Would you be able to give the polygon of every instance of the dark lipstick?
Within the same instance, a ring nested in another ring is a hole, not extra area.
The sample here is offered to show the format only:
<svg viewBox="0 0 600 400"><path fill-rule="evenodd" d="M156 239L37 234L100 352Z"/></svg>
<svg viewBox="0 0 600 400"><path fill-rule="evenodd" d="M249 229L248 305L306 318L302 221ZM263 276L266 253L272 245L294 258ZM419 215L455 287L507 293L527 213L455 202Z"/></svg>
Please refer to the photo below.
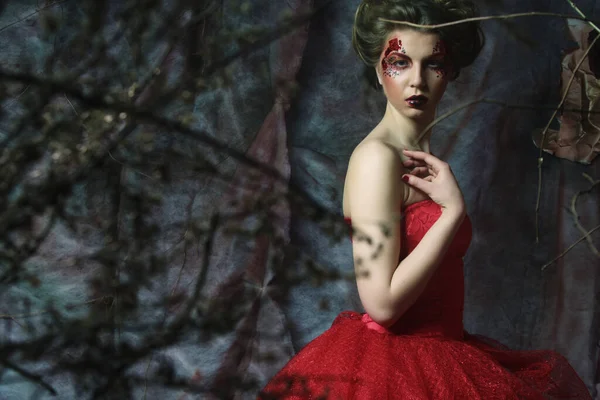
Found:
<svg viewBox="0 0 600 400"><path fill-rule="evenodd" d="M411 107L415 108L419 108L423 106L427 103L428 99L428 98L422 95L417 95L419 96L412 96L406 99L407 104Z"/></svg>

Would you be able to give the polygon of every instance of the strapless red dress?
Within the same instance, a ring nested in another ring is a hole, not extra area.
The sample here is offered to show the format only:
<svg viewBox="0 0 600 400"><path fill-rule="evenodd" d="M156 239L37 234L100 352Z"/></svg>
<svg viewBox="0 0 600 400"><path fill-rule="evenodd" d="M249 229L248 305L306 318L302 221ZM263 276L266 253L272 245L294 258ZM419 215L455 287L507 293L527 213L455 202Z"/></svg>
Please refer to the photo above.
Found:
<svg viewBox="0 0 600 400"><path fill-rule="evenodd" d="M329 329L309 343L274 376L259 395L259 400L273 399L414 400L437 399L443 400L542 399L591 399L588 389L565 358L556 352L547 350L527 351L512 350L489 338L467 333L463 327L464 284L463 259L471 239L471 222L466 217L436 272L418 300L392 327L386 328L376 323L366 314L349 311L340 313ZM406 206L402 227L403 242L401 258L412 251L441 214L441 207L430 199Z"/></svg>

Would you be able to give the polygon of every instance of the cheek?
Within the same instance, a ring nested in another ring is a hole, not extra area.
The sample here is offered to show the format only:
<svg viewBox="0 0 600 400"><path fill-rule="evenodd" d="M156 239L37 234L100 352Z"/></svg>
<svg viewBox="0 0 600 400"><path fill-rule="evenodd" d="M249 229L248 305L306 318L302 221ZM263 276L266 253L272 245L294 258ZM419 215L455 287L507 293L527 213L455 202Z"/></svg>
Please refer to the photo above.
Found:
<svg viewBox="0 0 600 400"><path fill-rule="evenodd" d="M399 96L402 97L403 95L403 86L400 81L401 77L399 76L392 77L388 76L384 76L382 80L383 88L384 88L384 92L389 99L395 98Z"/></svg>
<svg viewBox="0 0 600 400"><path fill-rule="evenodd" d="M448 69L445 67L441 67L443 68L437 68L433 70L435 72L436 76L437 79L441 79L446 80L448 75Z"/></svg>
<svg viewBox="0 0 600 400"><path fill-rule="evenodd" d="M447 85L448 79L448 70L441 68L439 69L430 69L427 74L427 78L429 85L432 85L436 87L443 86Z"/></svg>
<svg viewBox="0 0 600 400"><path fill-rule="evenodd" d="M448 79L444 76L439 76L435 73L433 73L429 82L429 86L431 91L434 92L436 97L441 97L445 91L448 83Z"/></svg>

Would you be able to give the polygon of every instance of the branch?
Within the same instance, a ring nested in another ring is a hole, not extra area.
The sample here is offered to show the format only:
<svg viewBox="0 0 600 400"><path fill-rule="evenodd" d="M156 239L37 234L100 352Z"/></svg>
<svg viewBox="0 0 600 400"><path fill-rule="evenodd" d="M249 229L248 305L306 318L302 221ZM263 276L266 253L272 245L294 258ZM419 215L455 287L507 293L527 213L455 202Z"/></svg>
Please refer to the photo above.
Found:
<svg viewBox="0 0 600 400"><path fill-rule="evenodd" d="M576 204L579 196L584 193L588 193L593 190L594 187L600 184L600 180L594 181L586 174L583 175L590 180L592 184L591 187L586 190L578 192L573 196L571 203L571 211L573 215L573 218L578 229L585 235L586 231L579 221L579 217L576 208ZM598 257L600 257L600 253L593 243L590 237L587 235L587 240L591 250Z"/></svg>
<svg viewBox="0 0 600 400"><path fill-rule="evenodd" d="M263 36L250 45L235 52L210 65L203 71L202 76L208 76L217 71L234 61L250 54L259 49L292 32L303 25L328 7L334 0L327 0L322 2L319 6L314 8L310 11L291 18L283 24L281 24L274 29Z"/></svg>
<svg viewBox="0 0 600 400"><path fill-rule="evenodd" d="M43 10L47 9L59 4L64 3L69 0L57 0L55 2L39 8L35 11L21 18L14 22L4 26L0 28L0 32L4 31L10 27L15 25L26 20L31 17Z"/></svg>
<svg viewBox="0 0 600 400"><path fill-rule="evenodd" d="M588 22L596 31L600 32L600 28L593 22L590 20L588 20L586 16L582 12L576 5L572 0L566 0L570 5L583 19L584 20Z"/></svg>
<svg viewBox="0 0 600 400"><path fill-rule="evenodd" d="M29 381L39 384L41 386L51 393L54 397L58 394L56 390L49 384L45 382L41 376L31 373L27 371L5 359L0 361L0 363L4 365L8 368L14 371Z"/></svg>
<svg viewBox="0 0 600 400"><path fill-rule="evenodd" d="M548 122L543 130L539 148L538 167L538 189L535 212L535 221L536 243L539 243L539 212L541 195L542 177L542 165L544 160L543 156L545 140L547 132L552 122L563 105L566 99L577 72L593 47L600 38L599 34L588 47L588 48L584 53L574 69L571 77L562 96L561 100L555 111L553 113Z"/></svg>
<svg viewBox="0 0 600 400"><path fill-rule="evenodd" d="M580 242L582 241L591 235L595 231L600 229L600 225L596 226L596 227L589 231L582 237L570 246L563 252L555 258L546 264L541 268L542 271L546 269L546 268L557 260L562 257Z"/></svg>
<svg viewBox="0 0 600 400"><path fill-rule="evenodd" d="M42 310L29 313L10 315L12 314L0 314L0 319L10 319L16 322L16 318L26 318L43 315L49 313L51 310ZM108 298L105 296L93 299L80 303L67 305L66 308L71 309L82 306L90 305L99 301L104 301Z"/></svg>
<svg viewBox="0 0 600 400"><path fill-rule="evenodd" d="M417 141L420 141L429 130L443 120L464 109L472 105L480 103L495 104L507 108L538 110L549 110L558 111L561 107L551 106L530 105L520 104L513 104L498 100L486 98L482 98L473 100L455 108L445 113L438 117L423 129L419 135ZM570 109L562 108L563 111L583 112L588 110L580 109ZM600 113L600 111L592 111L591 114Z"/></svg>
<svg viewBox="0 0 600 400"><path fill-rule="evenodd" d="M511 19L513 18L535 16L544 16L557 17L565 19L576 19L592 23L591 20L584 16L579 16L548 12L528 12L526 13L520 13L491 16L486 16L467 18L455 21L445 23L429 25L412 23L405 21L401 21L383 18L378 18L381 21L400 24L416 28L429 29L436 29L475 21Z"/></svg>
<svg viewBox="0 0 600 400"><path fill-rule="evenodd" d="M125 113L129 121L139 120L155 124L171 132L178 132L194 139L201 143L230 157L235 160L259 171L265 175L286 185L291 195L298 195L309 202L316 212L322 215L328 215L332 213L315 201L298 185L291 182L276 169L252 158L240 151L234 149L228 144L210 136L206 132L193 129L183 123L158 115L152 110L147 110L135 105L114 100L109 102L105 101L107 97L104 93L92 94L87 94L67 82L50 78L43 78L31 74L11 71L0 68L0 78L13 81L26 82L32 85L42 87L55 93L67 93L71 98L75 98L90 108L109 110L118 114ZM129 123L116 135L116 139L107 147L109 151L134 129L137 124ZM60 183L65 184L80 179L89 169L91 165L80 169L71 177L65 176Z"/></svg>

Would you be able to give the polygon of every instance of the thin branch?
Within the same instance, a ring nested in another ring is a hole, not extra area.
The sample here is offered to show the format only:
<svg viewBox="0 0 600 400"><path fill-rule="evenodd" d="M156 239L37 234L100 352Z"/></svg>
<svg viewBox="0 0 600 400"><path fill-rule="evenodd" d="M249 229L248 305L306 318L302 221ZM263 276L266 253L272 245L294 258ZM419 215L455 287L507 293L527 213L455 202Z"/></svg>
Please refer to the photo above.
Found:
<svg viewBox="0 0 600 400"><path fill-rule="evenodd" d="M524 13L519 13L491 16L486 16L467 18L455 21L445 23L429 25L412 23L411 22L395 20L383 18L379 18L380 21L394 23L408 26L416 28L429 29L434 29L461 24L469 22L503 19L509 19L521 17L540 16L544 16L557 17L565 19L575 19L590 22L592 21L584 16L579 16L548 12L528 12Z"/></svg>
<svg viewBox="0 0 600 400"><path fill-rule="evenodd" d="M183 253L183 258L182 263L175 283L171 291L171 296L174 295L179 284L184 269L187 262L188 254L188 248L189 244L185 236L189 230L188 228L183 235L182 240L185 241ZM146 366L144 384L144 389L143 400L146 400L147 396L148 382L150 365L153 360L154 355L151 354ZM188 215L187 222L189 226L192 217L193 209L193 205L196 198L198 194L195 194L191 196L190 200L187 206L187 211ZM166 323L168 308L163 317L162 324Z"/></svg>
<svg viewBox="0 0 600 400"><path fill-rule="evenodd" d="M496 101L488 99L483 98L481 99L474 100L462 105L455 108L447 112L436 118L422 130L416 142L420 142L430 129L437 124L443 120L464 109L470 106L475 104L484 102L489 103L495 103ZM502 102L496 102L501 104Z"/></svg>
<svg viewBox="0 0 600 400"><path fill-rule="evenodd" d="M10 315L12 314L0 314L0 319L11 319L16 322L16 318L28 318L42 315L46 314L50 312L50 310L42 310L29 313ZM88 305L95 303L99 301L103 301L108 297L105 296L93 299L77 304L67 305L67 308L71 309L77 307Z"/></svg>
<svg viewBox="0 0 600 400"><path fill-rule="evenodd" d="M154 181L157 179L144 173L138 170L119 160L114 157L110 151L108 151L108 156L120 165L125 168L129 168L132 172L139 174L150 179Z"/></svg>
<svg viewBox="0 0 600 400"><path fill-rule="evenodd" d="M576 209L576 204L579 196L585 193L588 193L593 190L595 186L600 185L600 180L596 180L598 181L593 181L591 187L586 190L580 191L575 194L572 199L571 204L571 212L573 215L573 219L575 224L582 234L586 234L586 230L579 221L579 216ZM600 257L600 253L593 243L591 237L587 236L587 240L591 250L596 256ZM588 174L587 178L591 178Z"/></svg>
<svg viewBox="0 0 600 400"><path fill-rule="evenodd" d="M14 364L6 359L0 360L0 364L4 364L8 368L14 371L26 379L31 382L37 383L48 391L54 396L55 396L59 393L50 385L43 380L42 376L31 373Z"/></svg>
<svg viewBox="0 0 600 400"><path fill-rule="evenodd" d="M176 318L173 324L171 330L175 330L183 324L184 317L190 314L197 305L201 294L201 291L205 284L207 279L210 260L212 254L214 242L221 220L221 215L217 213L211 216L207 237L204 243L204 251L200 270L193 294L184 312L180 313Z"/></svg>
<svg viewBox="0 0 600 400"><path fill-rule="evenodd" d="M583 12L582 12L572 0L566 0L575 11L591 25L596 31L600 32L600 28L593 22L590 19L589 21Z"/></svg>
<svg viewBox="0 0 600 400"><path fill-rule="evenodd" d="M0 28L0 32L4 31L10 27L15 25L28 19L43 10L47 9L65 2L69 0L58 0L55 2L47 5L43 7L37 9L33 12L21 18L14 22L4 26Z"/></svg>
<svg viewBox="0 0 600 400"><path fill-rule="evenodd" d="M481 98L479 99L473 100L455 108L443 114L435 119L421 131L417 140L420 141L431 128L443 120L468 107L478 103L495 104L506 108L540 110L558 110L559 108L552 106L527 105L519 104L513 104L498 100L486 98ZM567 109L570 111L579 111L574 109ZM562 111L567 111L564 107ZM578 110L582 112L586 110Z"/></svg>
<svg viewBox="0 0 600 400"><path fill-rule="evenodd" d="M65 93L64 96L65 98L72 108L74 112L78 117L79 115L79 114L74 106Z"/></svg>
<svg viewBox="0 0 600 400"><path fill-rule="evenodd" d="M24 90L20 93L13 99L12 98L10 102L8 102L6 106L7 108L17 101L23 94L27 92L27 91L30 87L30 85L27 85Z"/></svg>
<svg viewBox="0 0 600 400"><path fill-rule="evenodd" d="M535 221L536 243L539 243L539 212L541 196L542 176L542 166L544 159L543 154L546 136L548 129L567 98L568 93L577 73L583 62L600 37L600 35L597 35L584 53L572 72L572 75L566 87L559 104L549 120L543 130L539 148L538 167L538 188L535 212Z"/></svg>
<svg viewBox="0 0 600 400"><path fill-rule="evenodd" d="M296 16L287 20L284 24L280 24L274 29L268 32L251 44L240 49L209 65L203 71L202 76L208 76L220 70L234 61L245 57L296 30L302 27L313 18L329 7L333 0L326 0L319 4L319 6L313 8L309 11L304 13L300 13Z"/></svg>
<svg viewBox="0 0 600 400"><path fill-rule="evenodd" d="M317 202L312 200L305 190L292 182L274 167L251 158L243 152L236 150L229 144L212 137L205 132L196 130L180 122L156 114L152 109L148 110L136 105L116 101L109 103L105 101L104 94L87 94L64 81L40 77L25 73L8 71L0 68L0 78L24 82L38 86L52 92L64 92L77 99L90 108L96 108L114 111L118 113L125 112L128 120L146 121L157 125L163 128L168 132L178 132L228 156L237 161L243 163L249 168L253 168L287 186L291 195L298 195L310 202L313 209L323 215L327 215L331 213ZM123 129L125 137L136 125L128 123ZM121 134L116 134L119 138L109 146L108 151L123 139ZM75 176L80 177L87 168L75 172ZM64 176L65 181L72 179Z"/></svg>
<svg viewBox="0 0 600 400"><path fill-rule="evenodd" d="M541 270L543 271L544 270L550 265L563 256L579 243L584 240L595 231L600 229L600 225L597 226L589 231L582 237L570 246L563 252L555 258L543 266L542 266Z"/></svg>
<svg viewBox="0 0 600 400"><path fill-rule="evenodd" d="M188 252L188 241L186 239L186 236L190 230L189 231L189 226L183 234L183 240L186 240L186 242L184 246L183 256L184 256L182 263L177 276L176 281L171 291L171 296L175 295L177 289L183 273L185 266L187 262ZM188 227L191 222L193 214L193 206L195 201L197 197L197 192L191 196L187 206L187 221Z"/></svg>

